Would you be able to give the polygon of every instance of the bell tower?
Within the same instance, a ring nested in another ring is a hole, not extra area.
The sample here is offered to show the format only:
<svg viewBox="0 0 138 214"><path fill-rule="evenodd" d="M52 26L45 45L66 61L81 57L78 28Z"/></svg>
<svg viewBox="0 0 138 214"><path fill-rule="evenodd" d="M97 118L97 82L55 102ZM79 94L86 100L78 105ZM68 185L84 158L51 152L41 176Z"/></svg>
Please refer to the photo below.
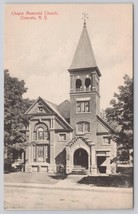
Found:
<svg viewBox="0 0 138 214"><path fill-rule="evenodd" d="M72 63L69 69L68 70L70 74L70 123L71 125L74 129L74 136L81 136L85 135L92 142L96 143L97 137L96 138L97 122L97 115L99 115L100 111L100 98L99 83L101 74L96 64L96 62L94 54L89 37L87 30L86 21L84 18L84 22L82 31L78 45L74 55Z"/></svg>

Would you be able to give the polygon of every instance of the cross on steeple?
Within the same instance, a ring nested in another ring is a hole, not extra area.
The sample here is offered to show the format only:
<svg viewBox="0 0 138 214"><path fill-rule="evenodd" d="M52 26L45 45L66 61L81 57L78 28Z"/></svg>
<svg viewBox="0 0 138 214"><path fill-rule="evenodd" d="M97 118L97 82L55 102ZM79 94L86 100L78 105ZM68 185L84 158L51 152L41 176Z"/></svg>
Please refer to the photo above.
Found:
<svg viewBox="0 0 138 214"><path fill-rule="evenodd" d="M86 25L86 19L88 19L88 14L86 13L82 13L83 17L82 18L84 21L84 28Z"/></svg>

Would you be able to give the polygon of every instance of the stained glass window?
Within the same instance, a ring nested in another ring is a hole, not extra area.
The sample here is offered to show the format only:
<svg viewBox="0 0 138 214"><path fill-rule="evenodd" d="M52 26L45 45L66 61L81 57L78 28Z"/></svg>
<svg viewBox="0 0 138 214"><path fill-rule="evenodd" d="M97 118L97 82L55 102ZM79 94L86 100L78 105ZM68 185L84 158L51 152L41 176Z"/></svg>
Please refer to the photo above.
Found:
<svg viewBox="0 0 138 214"><path fill-rule="evenodd" d="M47 140L49 138L49 134L48 130L46 126L39 124L41 125L36 125L36 127L33 133L33 140Z"/></svg>
<svg viewBox="0 0 138 214"><path fill-rule="evenodd" d="M37 135L38 135L37 139L40 140L44 140L44 129L40 127L40 128L37 129Z"/></svg>

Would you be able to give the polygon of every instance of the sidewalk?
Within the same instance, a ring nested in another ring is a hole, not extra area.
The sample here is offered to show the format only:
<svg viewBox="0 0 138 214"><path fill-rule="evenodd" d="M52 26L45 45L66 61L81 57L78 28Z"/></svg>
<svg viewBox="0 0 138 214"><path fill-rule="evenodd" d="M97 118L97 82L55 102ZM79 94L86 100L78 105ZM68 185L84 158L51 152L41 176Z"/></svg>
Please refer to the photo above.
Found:
<svg viewBox="0 0 138 214"><path fill-rule="evenodd" d="M67 179L57 182L59 183L53 184L47 184L29 183L23 183L5 182L4 185L6 187L11 187L28 188L32 188L49 189L53 189L68 190L72 190L83 191L81 190L88 191L94 191L113 192L128 193L132 194L133 193L133 189L131 188L123 188L105 187L98 187L90 185L82 184L78 184L74 182L70 181L72 180L65 180Z"/></svg>

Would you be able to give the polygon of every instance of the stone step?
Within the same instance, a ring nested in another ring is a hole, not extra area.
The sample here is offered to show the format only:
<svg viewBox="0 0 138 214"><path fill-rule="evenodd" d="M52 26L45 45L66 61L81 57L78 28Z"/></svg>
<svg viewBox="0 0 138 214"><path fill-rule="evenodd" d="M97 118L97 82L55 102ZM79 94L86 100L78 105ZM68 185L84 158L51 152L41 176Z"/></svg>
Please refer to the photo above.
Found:
<svg viewBox="0 0 138 214"><path fill-rule="evenodd" d="M73 171L86 171L86 169L78 169L74 168Z"/></svg>
<svg viewBox="0 0 138 214"><path fill-rule="evenodd" d="M79 166L74 166L73 171L72 169L72 174L86 175L88 171L86 168L78 165Z"/></svg>
<svg viewBox="0 0 138 214"><path fill-rule="evenodd" d="M86 168L84 167L74 167L73 170L79 170L77 171L81 170L79 171L86 170Z"/></svg>
<svg viewBox="0 0 138 214"><path fill-rule="evenodd" d="M74 168L75 169L87 169L84 167L79 165L75 165Z"/></svg>
<svg viewBox="0 0 138 214"><path fill-rule="evenodd" d="M80 171L72 170L71 174L82 175L86 175L88 173L87 170L83 171L84 170Z"/></svg>

